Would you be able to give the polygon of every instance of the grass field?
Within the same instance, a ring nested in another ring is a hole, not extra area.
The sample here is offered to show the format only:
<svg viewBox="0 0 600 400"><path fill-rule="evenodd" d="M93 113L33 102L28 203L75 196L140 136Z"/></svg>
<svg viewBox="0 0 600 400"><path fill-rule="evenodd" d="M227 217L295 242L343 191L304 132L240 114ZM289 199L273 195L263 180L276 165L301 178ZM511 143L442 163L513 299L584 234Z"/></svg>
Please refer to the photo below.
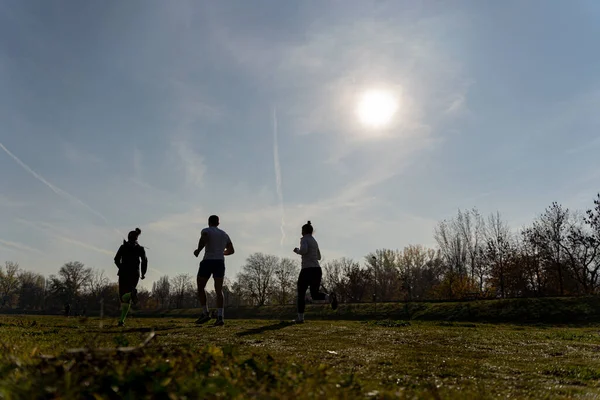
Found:
<svg viewBox="0 0 600 400"><path fill-rule="evenodd" d="M477 398L509 397L514 398L592 398L600 395L600 327L591 325L573 327L561 326L488 324L422 321L308 321L304 326L270 320L226 320L226 327L195 326L190 318L169 319L129 318L125 328L117 328L111 319L101 329L99 320L43 316L0 316L0 338L3 348L0 366L0 393L2 398L88 398L92 399L133 398L181 399L208 398ZM126 352L115 352L116 346L137 346L146 338L153 329L157 335L143 347ZM72 353L66 350L80 347L113 349L105 352L88 350Z"/></svg>

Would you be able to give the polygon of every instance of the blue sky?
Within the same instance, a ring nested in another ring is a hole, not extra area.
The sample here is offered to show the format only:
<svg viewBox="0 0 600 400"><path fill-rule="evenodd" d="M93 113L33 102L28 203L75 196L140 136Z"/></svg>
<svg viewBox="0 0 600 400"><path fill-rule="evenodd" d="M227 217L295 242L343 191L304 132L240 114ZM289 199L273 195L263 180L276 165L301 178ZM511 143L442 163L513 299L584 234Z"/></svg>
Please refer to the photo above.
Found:
<svg viewBox="0 0 600 400"><path fill-rule="evenodd" d="M143 232L139 242L148 247L151 270L144 285L148 286L163 274L196 273L198 260L191 255L208 215L218 213L238 252L228 259L227 277L234 278L247 256L256 251L292 257L302 223L311 219L325 259L347 256L359 259L376 248L400 248L413 242L432 246L435 223L473 205L486 214L499 210L515 229L527 223L554 200L575 209L589 208L600 185L600 54L596 41L600 35L600 5L594 1L367 1L109 1L101 2L8 0L0 3L0 259L18 261L23 268L54 274L65 261L79 260L117 279L112 259L125 233L139 225ZM360 125L355 114L358 95L372 88L383 88L397 95L399 108L390 125L379 131ZM274 159L279 159L283 208L278 195ZM274 116L277 121L277 152L274 146Z"/></svg>

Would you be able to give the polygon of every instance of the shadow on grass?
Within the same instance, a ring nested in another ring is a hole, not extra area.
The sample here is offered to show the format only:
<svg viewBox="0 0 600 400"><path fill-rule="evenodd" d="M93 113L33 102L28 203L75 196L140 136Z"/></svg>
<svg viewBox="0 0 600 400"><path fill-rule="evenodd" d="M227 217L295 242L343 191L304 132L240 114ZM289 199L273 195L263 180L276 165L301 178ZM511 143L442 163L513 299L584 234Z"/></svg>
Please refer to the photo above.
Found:
<svg viewBox="0 0 600 400"><path fill-rule="evenodd" d="M281 321L278 323L264 326L243 331L236 334L238 336L246 336L264 333L264 332L268 331L272 331L282 329L288 326L295 325L294 322L288 321Z"/></svg>
<svg viewBox="0 0 600 400"><path fill-rule="evenodd" d="M149 333L153 331L156 332L174 330L182 328L177 326L163 327L144 327L128 328L113 326L105 326L105 330L86 330L81 332L86 333L97 333L99 334L104 333L108 334L119 333Z"/></svg>

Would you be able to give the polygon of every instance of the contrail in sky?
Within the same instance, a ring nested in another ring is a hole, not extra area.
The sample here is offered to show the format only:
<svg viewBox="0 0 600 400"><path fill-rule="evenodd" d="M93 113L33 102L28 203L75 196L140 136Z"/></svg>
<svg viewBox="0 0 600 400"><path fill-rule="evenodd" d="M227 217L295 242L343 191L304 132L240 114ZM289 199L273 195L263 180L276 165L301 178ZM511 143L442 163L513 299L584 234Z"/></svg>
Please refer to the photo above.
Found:
<svg viewBox="0 0 600 400"><path fill-rule="evenodd" d="M277 112L275 106L273 109L273 143L274 165L276 181L276 186L277 194L279 199L281 214L281 223L280 227L281 231L281 239L280 244L282 247L285 239L285 230L284 228L285 224L284 205L283 201L281 169L279 160L278 137L278 125Z"/></svg>
<svg viewBox="0 0 600 400"><path fill-rule="evenodd" d="M43 254L43 253L36 249L27 246L23 244L11 241L7 241L0 239L0 246L4 246L10 248L19 250L27 252L33 252L44 255Z"/></svg>
<svg viewBox="0 0 600 400"><path fill-rule="evenodd" d="M0 142L0 148L23 168L39 181L41 182L49 188L56 194L60 196L64 199L74 202L85 208L92 213L103 220L107 226L111 226L110 225L109 221L99 212L85 203L81 200L56 186L48 181L43 177L27 165L9 150ZM116 232L120 234L118 235L124 236L122 232L115 228L111 228Z"/></svg>

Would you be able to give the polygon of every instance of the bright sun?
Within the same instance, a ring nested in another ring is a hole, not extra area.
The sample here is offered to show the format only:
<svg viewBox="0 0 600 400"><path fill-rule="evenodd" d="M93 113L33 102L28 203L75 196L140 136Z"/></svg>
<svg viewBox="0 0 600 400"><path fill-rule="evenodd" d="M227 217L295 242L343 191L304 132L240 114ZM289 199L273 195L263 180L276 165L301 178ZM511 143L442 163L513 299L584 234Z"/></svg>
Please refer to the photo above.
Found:
<svg viewBox="0 0 600 400"><path fill-rule="evenodd" d="M358 118L363 125L374 128L380 128L389 124L398 108L398 102L391 92L380 90L371 90L364 93L360 99L357 109Z"/></svg>

